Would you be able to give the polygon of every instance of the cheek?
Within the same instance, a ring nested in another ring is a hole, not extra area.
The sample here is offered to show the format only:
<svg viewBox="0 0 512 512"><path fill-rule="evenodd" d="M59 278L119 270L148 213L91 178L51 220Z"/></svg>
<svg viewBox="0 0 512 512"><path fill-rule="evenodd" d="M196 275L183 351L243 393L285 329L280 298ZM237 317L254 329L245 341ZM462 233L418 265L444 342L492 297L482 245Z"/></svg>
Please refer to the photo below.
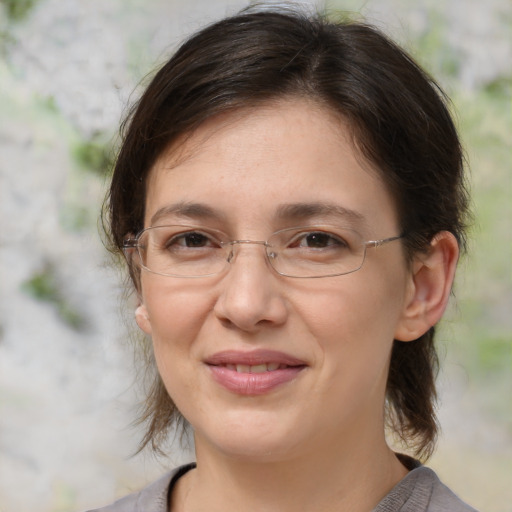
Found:
<svg viewBox="0 0 512 512"><path fill-rule="evenodd" d="M312 329L325 332L327 338L336 338L336 333L343 334L350 340L357 342L357 337L365 333L380 332L383 336L394 332L394 326L401 313L402 303L402 296L401 289L396 280L373 276L369 272L364 275L365 279L360 279L356 273L340 277L320 287L316 287L314 291L309 293L304 292L294 298L298 313L307 319Z"/></svg>
<svg viewBox="0 0 512 512"><path fill-rule="evenodd" d="M367 272L359 276L355 273L323 285L322 289L318 289L308 295L302 293L302 299L296 299L296 310L298 315L304 319L307 328L316 340L320 358L328 371L333 374L359 375L374 371L379 374L386 369L393 341L395 329L401 315L403 299L398 280L381 276L372 276Z"/></svg>
<svg viewBox="0 0 512 512"><path fill-rule="evenodd" d="M189 355L194 349L194 343L208 316L212 309L213 299L207 289L202 289L187 283L181 284L175 281L166 285L161 282L155 283L149 278L143 285L143 299L151 327L151 335L153 342L155 354L159 367L172 365L179 360L181 365L188 359L177 357L181 355ZM167 373L162 372L164 379Z"/></svg>
<svg viewBox="0 0 512 512"><path fill-rule="evenodd" d="M156 285L148 278L143 285L143 296L151 326L151 335L156 363L163 382L168 393L181 413L188 417L190 403L196 403L197 383L192 377L197 372L193 362L197 359L196 341L200 336L200 332L212 307L211 293L206 290L198 290L189 283L174 282L166 285L160 280Z"/></svg>
<svg viewBox="0 0 512 512"><path fill-rule="evenodd" d="M199 289L189 283L182 283L178 280L167 283L157 276L151 276L142 283L142 298L147 310L152 327L154 333L179 330L186 327L193 328L198 318L206 314L211 306L211 299L207 288Z"/></svg>

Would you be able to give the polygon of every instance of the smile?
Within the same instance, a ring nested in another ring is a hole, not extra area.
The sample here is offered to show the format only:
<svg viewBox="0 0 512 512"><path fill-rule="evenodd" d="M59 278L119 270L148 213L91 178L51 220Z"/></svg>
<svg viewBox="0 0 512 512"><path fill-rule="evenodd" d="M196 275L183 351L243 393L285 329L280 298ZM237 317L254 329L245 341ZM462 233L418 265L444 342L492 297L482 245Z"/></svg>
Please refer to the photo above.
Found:
<svg viewBox="0 0 512 512"><path fill-rule="evenodd" d="M258 350L250 352L227 351L216 354L205 361L214 380L224 388L233 393L240 395L255 396L269 393L279 387L296 379L299 374L307 367L306 363L290 355L274 351Z"/></svg>

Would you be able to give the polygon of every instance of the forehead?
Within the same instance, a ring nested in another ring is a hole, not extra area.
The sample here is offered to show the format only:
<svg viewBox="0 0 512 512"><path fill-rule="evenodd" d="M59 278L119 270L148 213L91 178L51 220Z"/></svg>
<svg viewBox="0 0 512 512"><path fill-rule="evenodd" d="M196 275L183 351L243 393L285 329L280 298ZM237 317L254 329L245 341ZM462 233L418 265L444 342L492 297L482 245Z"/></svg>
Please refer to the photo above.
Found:
<svg viewBox="0 0 512 512"><path fill-rule="evenodd" d="M288 144L293 143L300 131L304 136L309 131L309 139L316 133L321 134L322 138L328 137L330 143L352 145L352 134L348 121L335 111L312 99L291 96L266 101L257 105L238 108L209 118L193 131L184 133L180 136L163 152L154 168L165 166L169 169L182 164L214 148L220 139L227 143L229 139L235 141L237 134L242 139L244 133L252 132L253 144L260 144L261 154L278 147L285 139ZM247 139L237 146L244 152L248 146ZM370 170L373 166L361 156L361 163ZM358 152L354 146L354 153Z"/></svg>
<svg viewBox="0 0 512 512"><path fill-rule="evenodd" d="M335 212L354 212L353 218L360 217L368 221L387 210L392 221L395 209L390 196L378 173L355 149L349 128L344 121L316 103L299 99L276 102L262 107L243 110L215 117L202 124L196 131L181 138L157 161L148 178L145 225L149 225L156 212L167 208L169 214L178 212L177 204L200 204L226 217L234 216L241 222L245 219L268 219L284 212L299 212L305 218L309 210L311 217L333 216ZM298 208L293 205L309 205L309 209L302 207ZM324 209L317 205L328 205Z"/></svg>

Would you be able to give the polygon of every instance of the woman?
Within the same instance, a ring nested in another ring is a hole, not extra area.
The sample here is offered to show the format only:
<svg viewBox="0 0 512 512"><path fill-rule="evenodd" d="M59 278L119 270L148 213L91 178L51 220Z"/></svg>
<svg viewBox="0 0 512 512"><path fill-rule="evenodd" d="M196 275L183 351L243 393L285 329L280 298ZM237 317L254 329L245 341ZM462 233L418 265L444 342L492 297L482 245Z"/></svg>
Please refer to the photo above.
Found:
<svg viewBox="0 0 512 512"><path fill-rule="evenodd" d="M358 23L334 23L288 11L248 11L214 24L191 38L155 76L129 118L110 189L110 228L115 249L124 252L139 301L135 314L138 325L151 339L158 373L143 415L148 427L143 443L159 450L173 422L185 419L193 429L197 462L173 471L153 485L101 511L185 512L202 510L323 511L472 511L415 458L396 454L386 442L386 428L401 439L419 461L432 453L436 435L434 327L444 312L451 291L459 249L463 247L467 205L460 142L438 87L405 53L374 29Z"/></svg>

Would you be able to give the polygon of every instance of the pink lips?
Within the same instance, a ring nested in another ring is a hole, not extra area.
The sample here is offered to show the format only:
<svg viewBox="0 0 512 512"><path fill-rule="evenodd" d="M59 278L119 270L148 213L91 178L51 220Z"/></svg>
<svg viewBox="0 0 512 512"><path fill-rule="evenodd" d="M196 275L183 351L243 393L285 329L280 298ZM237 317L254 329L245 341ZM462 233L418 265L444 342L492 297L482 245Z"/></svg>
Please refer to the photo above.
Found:
<svg viewBox="0 0 512 512"><path fill-rule="evenodd" d="M208 358L205 362L208 366L215 381L230 391L242 395L261 395L269 392L282 384L292 381L306 366L305 362L282 352L267 350L256 350L251 352L229 351L219 352Z"/></svg>

